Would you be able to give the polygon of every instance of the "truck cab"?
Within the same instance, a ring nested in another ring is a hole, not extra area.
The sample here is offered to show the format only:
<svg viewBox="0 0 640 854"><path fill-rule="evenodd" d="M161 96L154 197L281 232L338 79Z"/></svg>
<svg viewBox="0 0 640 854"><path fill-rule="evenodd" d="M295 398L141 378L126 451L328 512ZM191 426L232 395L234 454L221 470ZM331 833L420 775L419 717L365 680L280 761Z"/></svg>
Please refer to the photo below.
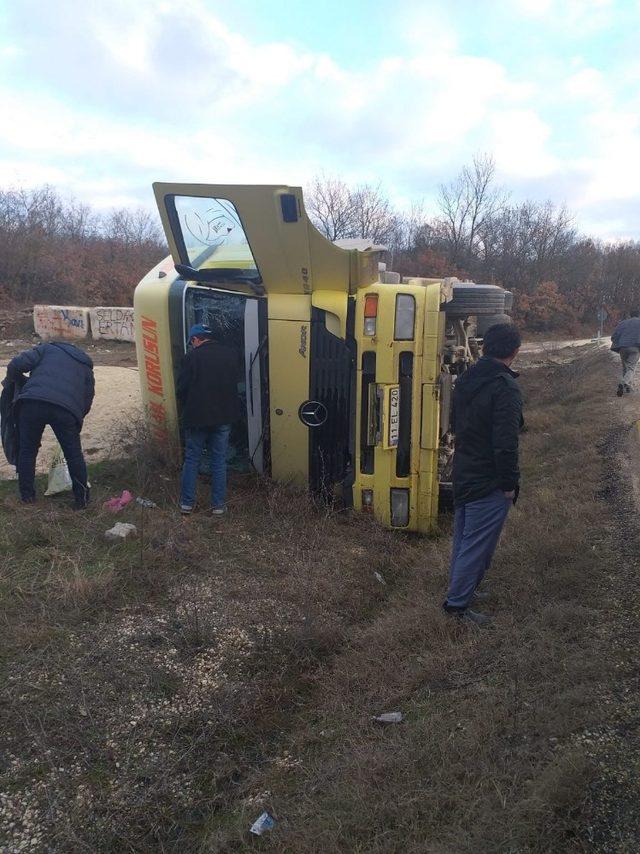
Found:
<svg viewBox="0 0 640 854"><path fill-rule="evenodd" d="M449 426L452 389L456 378L478 356L478 326L510 311L510 295L499 287L424 277L403 278L386 271L382 260L385 247L367 245L366 241L331 243L318 232L305 212L301 188L282 186L192 185L157 183L154 191L171 254L140 281L134 296L136 342L144 407L153 434L161 443L180 443L180 415L175 393L177 373L188 343L187 331L194 322L213 326L225 343L237 349L244 369L239 389L244 417L232 427L232 452L245 468L278 480L303 485L315 493L370 513L390 527L429 533L436 526L440 493L447 491L454 443Z"/></svg>

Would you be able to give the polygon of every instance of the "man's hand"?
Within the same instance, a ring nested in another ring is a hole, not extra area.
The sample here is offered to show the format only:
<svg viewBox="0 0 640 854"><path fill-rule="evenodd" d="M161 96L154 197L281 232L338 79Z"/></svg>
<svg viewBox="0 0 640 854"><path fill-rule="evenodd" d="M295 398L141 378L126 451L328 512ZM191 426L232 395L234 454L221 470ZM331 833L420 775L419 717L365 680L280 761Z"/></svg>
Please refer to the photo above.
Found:
<svg viewBox="0 0 640 854"><path fill-rule="evenodd" d="M513 490L508 492L504 492L504 495L506 499L513 500L515 497L515 490Z"/></svg>

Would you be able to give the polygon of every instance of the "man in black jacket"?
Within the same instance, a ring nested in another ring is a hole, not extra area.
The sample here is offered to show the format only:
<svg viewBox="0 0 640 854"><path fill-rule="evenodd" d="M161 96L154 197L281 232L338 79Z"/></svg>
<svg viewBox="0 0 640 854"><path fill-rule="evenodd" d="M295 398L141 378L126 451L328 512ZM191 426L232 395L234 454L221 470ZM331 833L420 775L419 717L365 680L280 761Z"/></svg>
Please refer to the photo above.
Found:
<svg viewBox="0 0 640 854"><path fill-rule="evenodd" d="M240 417L240 404L237 387L240 365L236 351L214 339L212 330L202 325L195 325L190 329L189 338L193 348L184 357L177 384L177 395L182 407L182 417L185 439L185 455L181 483L180 509L185 514L191 513L195 504L197 477L203 450L207 447L210 455L211 471L211 512L215 515L222 515L226 509L226 460L229 436L232 424Z"/></svg>
<svg viewBox="0 0 640 854"><path fill-rule="evenodd" d="M19 444L17 467L20 496L23 503L33 503L35 499L35 464L45 426L50 425L62 449L69 469L76 509L85 509L89 500L86 466L81 446L80 435L84 418L90 410L94 396L93 362L86 353L74 345L65 342L55 343L41 344L16 356L7 367L7 382L12 383L24 381L16 401ZM30 374L25 382L23 374Z"/></svg>
<svg viewBox="0 0 640 854"><path fill-rule="evenodd" d="M456 381L453 414L456 443L453 470L455 512L454 533L448 596L444 606L446 612L479 625L487 625L491 619L468 608L474 598L481 598L476 590L490 565L503 525L519 490L520 474L518 460L519 431L522 425L522 396L516 380L518 374L509 369L520 348L521 341L518 330L507 322L490 327L484 338L483 357Z"/></svg>

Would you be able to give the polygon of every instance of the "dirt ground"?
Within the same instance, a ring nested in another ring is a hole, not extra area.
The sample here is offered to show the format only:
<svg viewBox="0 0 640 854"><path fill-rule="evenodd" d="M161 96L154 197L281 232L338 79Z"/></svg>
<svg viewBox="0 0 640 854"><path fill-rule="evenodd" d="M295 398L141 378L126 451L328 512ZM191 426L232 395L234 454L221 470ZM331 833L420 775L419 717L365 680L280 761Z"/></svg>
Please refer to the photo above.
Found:
<svg viewBox="0 0 640 854"><path fill-rule="evenodd" d="M135 366L135 351L131 345L116 344L109 346L85 346L95 363L96 395L92 409L85 422L82 433L82 443L88 463L97 462L109 456L118 456L121 452L120 436L123 426L141 417L141 408L138 370ZM50 428L46 428L37 462L37 472L46 472L51 462L55 446L55 438ZM31 341L2 342L4 346L0 345L0 375L4 375L4 369L10 357L31 346ZM15 479L15 469L7 463L5 457L0 453L0 479Z"/></svg>
<svg viewBox="0 0 640 854"><path fill-rule="evenodd" d="M85 422L82 434L82 441L88 462L98 462L110 456L117 456L123 451L119 439L122 433L122 426L139 418L141 414L138 370L136 366L135 349L133 345L115 342L81 344L93 360L95 365L96 395L93 407ZM586 340L555 342L551 341L530 343L523 345L521 360L528 367L534 367L539 364L561 364L578 357L584 350L597 346ZM37 343L24 337L13 341L0 341L0 374L4 374L4 368L11 357ZM42 449L37 460L37 472L47 472L52 459L55 447L55 437L48 427L43 438ZM15 471L0 453L0 479L15 479ZM607 346L607 340L603 339L601 346Z"/></svg>

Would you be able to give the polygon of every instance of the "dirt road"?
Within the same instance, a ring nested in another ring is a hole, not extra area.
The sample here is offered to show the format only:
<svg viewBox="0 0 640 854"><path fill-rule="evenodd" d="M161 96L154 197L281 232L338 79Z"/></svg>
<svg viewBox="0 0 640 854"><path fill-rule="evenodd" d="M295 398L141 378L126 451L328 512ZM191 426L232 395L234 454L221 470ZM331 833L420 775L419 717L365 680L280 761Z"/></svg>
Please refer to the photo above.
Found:
<svg viewBox="0 0 640 854"><path fill-rule="evenodd" d="M85 421L82 433L82 442L88 462L96 462L110 455L118 456L119 452L119 435L122 431L122 426L141 416L140 395L138 369L133 367L111 366L99 365L95 367L96 393L93 407ZM55 444L55 438L50 428L46 428L37 462L37 471L42 473L47 471L51 461ZM0 453L0 479L15 479L15 469L7 463L5 457ZM0 367L0 374L4 374L5 362Z"/></svg>

